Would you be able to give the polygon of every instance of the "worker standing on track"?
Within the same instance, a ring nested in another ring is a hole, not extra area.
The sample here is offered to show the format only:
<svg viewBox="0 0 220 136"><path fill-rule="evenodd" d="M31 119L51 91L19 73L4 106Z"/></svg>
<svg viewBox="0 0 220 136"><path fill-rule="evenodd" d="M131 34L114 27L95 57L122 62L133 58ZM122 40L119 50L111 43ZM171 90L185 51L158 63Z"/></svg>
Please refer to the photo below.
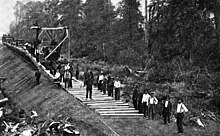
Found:
<svg viewBox="0 0 220 136"><path fill-rule="evenodd" d="M66 70L64 74L64 78L65 88L69 87L68 88L70 87L69 84L70 81L69 81L71 77L71 75L69 71L70 70Z"/></svg>
<svg viewBox="0 0 220 136"><path fill-rule="evenodd" d="M114 97L113 96L113 91L114 85L114 81L113 76L112 78L110 74L108 77L108 87L107 85L108 91L108 96Z"/></svg>
<svg viewBox="0 0 220 136"><path fill-rule="evenodd" d="M138 100L137 98L138 103L137 108L138 106L139 113L143 113L142 98L143 100L143 92L141 91L139 91L138 96Z"/></svg>
<svg viewBox="0 0 220 136"><path fill-rule="evenodd" d="M149 105L149 118L151 115L152 119L153 121L154 119L155 111L155 107L158 103L158 101L156 97L154 96L154 92L151 92L150 95L148 103Z"/></svg>
<svg viewBox="0 0 220 136"><path fill-rule="evenodd" d="M115 98L116 102L118 100L120 100L120 91L121 83L118 77L116 77L116 79L114 83L115 91Z"/></svg>
<svg viewBox="0 0 220 136"><path fill-rule="evenodd" d="M92 101L92 88L94 80L94 76L92 71L88 71L90 70L87 68L85 73L84 74L84 84L86 87L86 101L88 98L88 94L89 96L89 97Z"/></svg>
<svg viewBox="0 0 220 136"><path fill-rule="evenodd" d="M144 117L147 117L148 119L149 115L149 98L152 96L149 95L149 91L147 90L145 90L143 95L142 102L143 107Z"/></svg>
<svg viewBox="0 0 220 136"><path fill-rule="evenodd" d="M137 105L138 95L138 86L136 85L134 85L134 88L132 97L133 105L136 110L138 110L138 105L137 107L138 103Z"/></svg>
<svg viewBox="0 0 220 136"><path fill-rule="evenodd" d="M64 77L65 69L63 65L61 65L60 68L60 82L64 81Z"/></svg>
<svg viewBox="0 0 220 136"><path fill-rule="evenodd" d="M79 64L77 64L76 67L76 71L75 76L78 81L79 77Z"/></svg>
<svg viewBox="0 0 220 136"><path fill-rule="evenodd" d="M69 87L72 88L73 87L72 82L74 70L73 71L73 67L74 66L70 65L69 71L71 75L70 78L69 83Z"/></svg>
<svg viewBox="0 0 220 136"><path fill-rule="evenodd" d="M84 86L86 86L89 79L89 68L86 68L86 71L84 73Z"/></svg>
<svg viewBox="0 0 220 136"><path fill-rule="evenodd" d="M101 91L104 96L106 94L107 84L107 78L105 74L103 74L103 79L101 85Z"/></svg>
<svg viewBox="0 0 220 136"><path fill-rule="evenodd" d="M98 76L98 90L103 91L101 90L103 79L104 81L104 74L102 70Z"/></svg>

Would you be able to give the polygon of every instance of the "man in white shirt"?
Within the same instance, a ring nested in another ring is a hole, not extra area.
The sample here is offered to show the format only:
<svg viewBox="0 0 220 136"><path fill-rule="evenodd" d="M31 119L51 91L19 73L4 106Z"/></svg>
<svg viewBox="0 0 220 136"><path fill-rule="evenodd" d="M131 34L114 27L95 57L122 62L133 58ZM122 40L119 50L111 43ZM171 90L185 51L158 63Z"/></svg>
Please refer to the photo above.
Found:
<svg viewBox="0 0 220 136"><path fill-rule="evenodd" d="M120 92L121 82L120 82L118 77L117 77L114 83L115 91L115 100L120 100Z"/></svg>
<svg viewBox="0 0 220 136"><path fill-rule="evenodd" d="M158 103L158 101L156 97L154 96L154 92L151 92L150 95L148 102L149 108L149 118L151 113L152 120L154 120L155 108L155 107Z"/></svg>
<svg viewBox="0 0 220 136"><path fill-rule="evenodd" d="M148 94L148 90L145 90L143 95L142 102L144 114L144 117L146 117L146 112L147 114L147 118L149 115L149 109L148 105L150 105L148 103L150 97L152 97Z"/></svg>
<svg viewBox="0 0 220 136"><path fill-rule="evenodd" d="M101 90L102 83L104 79L104 74L102 70L98 76L98 90L102 91Z"/></svg>
<svg viewBox="0 0 220 136"><path fill-rule="evenodd" d="M180 99L178 99L177 109L176 113L177 111L177 123L178 133L183 133L183 128L182 124L184 116L184 113L187 112L188 112L188 110L185 105L184 105L182 100Z"/></svg>

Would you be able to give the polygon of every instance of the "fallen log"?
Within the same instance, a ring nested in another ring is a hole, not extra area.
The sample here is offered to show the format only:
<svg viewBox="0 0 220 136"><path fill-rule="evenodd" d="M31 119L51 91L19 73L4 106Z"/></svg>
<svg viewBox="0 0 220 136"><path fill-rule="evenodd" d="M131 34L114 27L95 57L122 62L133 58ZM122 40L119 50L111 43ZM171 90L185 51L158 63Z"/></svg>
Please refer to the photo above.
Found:
<svg viewBox="0 0 220 136"><path fill-rule="evenodd" d="M204 128L205 126L202 122L199 117L194 117L190 118L190 120L191 121L198 125L199 126Z"/></svg>

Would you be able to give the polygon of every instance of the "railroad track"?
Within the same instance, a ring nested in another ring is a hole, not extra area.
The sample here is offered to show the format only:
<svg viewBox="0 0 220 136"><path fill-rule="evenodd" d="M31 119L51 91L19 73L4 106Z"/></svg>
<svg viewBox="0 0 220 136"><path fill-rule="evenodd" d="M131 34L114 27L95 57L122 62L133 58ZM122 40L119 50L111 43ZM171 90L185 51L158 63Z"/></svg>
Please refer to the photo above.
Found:
<svg viewBox="0 0 220 136"><path fill-rule="evenodd" d="M88 101L85 96L86 92L86 91L85 87L82 86L83 82L75 79L74 79L72 83L73 84L73 88L71 88L65 89L71 94L72 94L85 105L89 107L92 110L103 118L120 118L118 119L127 118L143 118L143 114L138 113L138 110L136 110L132 107L130 107L128 103L126 103L121 100L116 101L113 97L107 95L103 95L97 88L93 88L93 93L92 100L88 99ZM64 85L63 82L62 85Z"/></svg>

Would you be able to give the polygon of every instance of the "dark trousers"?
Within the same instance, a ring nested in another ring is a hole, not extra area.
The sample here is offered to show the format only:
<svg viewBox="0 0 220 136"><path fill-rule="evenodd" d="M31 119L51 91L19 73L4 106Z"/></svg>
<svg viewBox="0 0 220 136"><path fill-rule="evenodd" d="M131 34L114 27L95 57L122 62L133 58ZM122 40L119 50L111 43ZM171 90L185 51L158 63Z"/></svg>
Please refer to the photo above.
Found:
<svg viewBox="0 0 220 136"><path fill-rule="evenodd" d="M76 71L76 78L78 81L79 77L79 71Z"/></svg>
<svg viewBox="0 0 220 136"><path fill-rule="evenodd" d="M142 99L138 100L138 107L139 113L143 113L142 100L140 100Z"/></svg>
<svg viewBox="0 0 220 136"><path fill-rule="evenodd" d="M111 96L110 87L111 86L107 85L108 96Z"/></svg>
<svg viewBox="0 0 220 136"><path fill-rule="evenodd" d="M171 113L168 111L163 111L164 124L167 124L167 122L170 123L170 117Z"/></svg>
<svg viewBox="0 0 220 136"><path fill-rule="evenodd" d="M101 92L102 90L103 94L106 94L106 84L104 83L102 83L101 88Z"/></svg>
<svg viewBox="0 0 220 136"><path fill-rule="evenodd" d="M39 85L40 83L40 77L36 77L36 84Z"/></svg>
<svg viewBox="0 0 220 136"><path fill-rule="evenodd" d="M182 126L183 122L184 114L182 113L177 113L177 125L178 131L179 133L183 133L183 124Z"/></svg>
<svg viewBox="0 0 220 136"><path fill-rule="evenodd" d="M119 88L115 88L115 100L120 100L120 89Z"/></svg>
<svg viewBox="0 0 220 136"><path fill-rule="evenodd" d="M154 120L155 109L155 105L151 104L149 106L149 118L151 115L152 120Z"/></svg>
<svg viewBox="0 0 220 136"><path fill-rule="evenodd" d="M37 53L36 56L36 61L39 62L39 53Z"/></svg>
<svg viewBox="0 0 220 136"><path fill-rule="evenodd" d="M64 74L61 74L60 77L60 82L64 81Z"/></svg>
<svg viewBox="0 0 220 136"><path fill-rule="evenodd" d="M87 85L86 88L86 98L88 98L88 94L89 94L89 98L92 99L92 85Z"/></svg>
<svg viewBox="0 0 220 136"><path fill-rule="evenodd" d="M71 79L66 78L65 80L64 78L65 88L69 87L69 80Z"/></svg>
<svg viewBox="0 0 220 136"><path fill-rule="evenodd" d="M72 79L73 78L69 79L69 82L68 87L71 88L72 88Z"/></svg>
<svg viewBox="0 0 220 136"><path fill-rule="evenodd" d="M138 109L137 98L133 98L132 101L133 99L133 105L136 110Z"/></svg>
<svg viewBox="0 0 220 136"><path fill-rule="evenodd" d="M103 91L101 89L102 85L102 81L100 80L98 83L98 90Z"/></svg>
<svg viewBox="0 0 220 136"><path fill-rule="evenodd" d="M113 86L109 85L111 86L108 86L108 96L112 96L113 98Z"/></svg>
<svg viewBox="0 0 220 136"><path fill-rule="evenodd" d="M148 114L149 114L147 103L148 102L143 102L143 107L144 117L149 116Z"/></svg>

